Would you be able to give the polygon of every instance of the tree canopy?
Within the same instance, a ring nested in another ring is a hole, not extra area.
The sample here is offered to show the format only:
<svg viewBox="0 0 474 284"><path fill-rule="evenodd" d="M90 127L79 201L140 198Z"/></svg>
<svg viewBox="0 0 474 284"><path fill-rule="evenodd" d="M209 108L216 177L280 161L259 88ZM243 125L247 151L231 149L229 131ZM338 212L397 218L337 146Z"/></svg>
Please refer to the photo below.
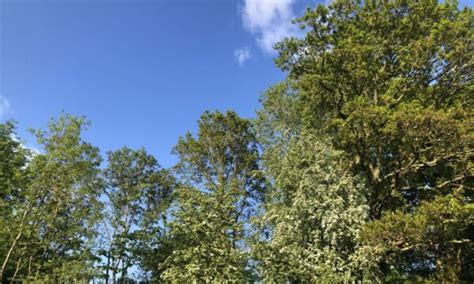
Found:
<svg viewBox="0 0 474 284"><path fill-rule="evenodd" d="M29 149L17 135L15 122L7 121L0 124L0 281L64 282L100 280L106 283L130 282L131 274L138 274L146 283L173 282L274 282L295 283L318 282L474 282L473 251L474 212L473 196L474 96L474 33L472 8L459 9L457 1L407 0L340 1L307 9L303 16L295 20L304 35L298 38L288 38L274 46L279 55L274 61L286 78L263 93L255 119L241 118L233 111L205 111L199 119L195 135L189 132L179 138L173 152L179 160L171 168L162 168L155 157L144 148L132 149L126 146L102 154L99 148L84 140L84 132L90 124L86 119L63 113L44 129L31 130L40 150Z"/></svg>

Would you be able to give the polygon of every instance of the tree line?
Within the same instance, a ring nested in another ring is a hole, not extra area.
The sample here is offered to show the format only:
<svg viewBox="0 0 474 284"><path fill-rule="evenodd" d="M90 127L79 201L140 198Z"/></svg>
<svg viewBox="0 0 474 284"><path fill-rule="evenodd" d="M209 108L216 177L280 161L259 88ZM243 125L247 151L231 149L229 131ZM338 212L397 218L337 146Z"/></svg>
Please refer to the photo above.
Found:
<svg viewBox="0 0 474 284"><path fill-rule="evenodd" d="M325 282L474 281L473 240L474 225L473 184L473 154L474 36L472 8L459 9L456 1L373 0L369 1L337 1L311 9L295 21L305 34L300 38L287 38L275 46L277 67L286 72L286 79L264 91L256 119L243 119L234 112L204 111L198 122L198 133L181 136L172 152L180 159L175 166L165 169L144 149L121 148L101 156L99 149L82 138L89 123L85 118L64 114L51 121L46 129L31 130L41 148L40 154L28 149L15 133L15 122L8 121L0 125L0 281L4 283L15 280L71 282L78 279L103 279L115 283L127 278L131 270L139 269L149 282Z"/></svg>

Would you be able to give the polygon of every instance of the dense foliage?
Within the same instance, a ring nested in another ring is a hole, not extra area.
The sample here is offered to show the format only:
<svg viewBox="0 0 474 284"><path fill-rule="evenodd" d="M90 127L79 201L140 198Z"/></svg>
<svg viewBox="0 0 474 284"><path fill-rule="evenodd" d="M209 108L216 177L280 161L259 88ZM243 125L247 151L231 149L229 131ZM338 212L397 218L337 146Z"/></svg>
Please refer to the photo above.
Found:
<svg viewBox="0 0 474 284"><path fill-rule="evenodd" d="M199 128L197 138L188 133L184 138L180 138L174 150L181 160L175 168L184 183L176 189L178 209L174 211L169 233L173 242L173 254L162 264L165 268L163 279L172 281L193 280L209 281L244 280L249 276L247 270L248 256L245 250L245 223L252 214L252 209L261 198L264 187L264 180L258 169L259 155L255 136L249 121L238 117L233 111L223 114L219 112L205 112L199 121Z"/></svg>
<svg viewBox="0 0 474 284"><path fill-rule="evenodd" d="M263 233L271 237L256 239L253 248L253 253L261 269L264 280L285 282L285 280L311 282L340 282L356 280L362 273L365 267L359 260L360 248L357 243L360 232L369 215L365 197L366 189L361 179L350 175L341 153L334 150L317 136L307 134L292 140L279 160L269 166L269 171L274 178L274 189L268 195L268 201L265 205L265 213L257 221Z"/></svg>
<svg viewBox="0 0 474 284"><path fill-rule="evenodd" d="M18 279L25 280L70 282L74 280L102 279L118 283L137 271L148 281L191 282L344 282L363 281L384 282L419 281L474 282L473 234L474 230L473 177L474 28L472 9L460 9L455 1L374 0L370 1L336 1L310 9L297 22L306 36L299 38L288 38L275 46L279 54L275 64L288 74L285 80L269 88L262 96L262 105L255 120L242 119L234 112L205 112L198 122L198 132L180 137L173 151L180 161L170 169L162 169L156 159L144 149L123 148L108 152L105 164L98 148L83 140L83 132L89 124L84 118L64 114L50 122L46 130L32 130L41 151L29 150L15 134L15 122L0 123L0 283Z"/></svg>
<svg viewBox="0 0 474 284"><path fill-rule="evenodd" d="M297 21L308 31L303 39L288 39L276 46L280 54L276 64L288 73L288 79L284 86L269 94L268 106L262 113L263 119L286 118L279 113L286 110L278 105L284 96L292 99L292 111L298 114L297 129L314 130L322 137L329 137L334 148L344 152L354 175L366 176L371 221L364 230L361 241L376 250L377 274L401 280L417 277L437 277L443 279L472 279L473 275L470 265L472 253L472 203L473 111L473 30L471 9L457 10L457 2L447 1L441 4L434 1L369 1L362 4L357 1L337 1L328 7L321 6L309 11Z"/></svg>

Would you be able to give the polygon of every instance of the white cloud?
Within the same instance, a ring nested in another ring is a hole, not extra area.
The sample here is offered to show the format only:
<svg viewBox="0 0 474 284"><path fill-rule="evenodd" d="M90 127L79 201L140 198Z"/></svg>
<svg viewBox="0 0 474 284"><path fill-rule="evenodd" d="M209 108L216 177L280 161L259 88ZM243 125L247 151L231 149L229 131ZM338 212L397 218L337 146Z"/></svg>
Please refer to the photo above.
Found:
<svg viewBox="0 0 474 284"><path fill-rule="evenodd" d="M243 66L243 65L251 56L250 51L248 47L245 47L235 50L234 55L235 60L236 60L239 65L239 66Z"/></svg>
<svg viewBox="0 0 474 284"><path fill-rule="evenodd" d="M0 118L4 116L9 113L10 108L10 104L8 100L2 96L0 96Z"/></svg>
<svg viewBox="0 0 474 284"><path fill-rule="evenodd" d="M291 24L291 22L295 17L293 10L296 0L244 0L244 5L241 10L244 27L256 36L257 42L264 51L270 53L274 52L273 48L274 44L289 36L295 36L298 34L298 30L296 26Z"/></svg>
<svg viewBox="0 0 474 284"><path fill-rule="evenodd" d="M15 141L19 142L21 147L26 150L29 150L31 155L30 159L36 156L41 154L41 150L33 146L28 146L25 141L20 140L19 138L13 135L10 137Z"/></svg>

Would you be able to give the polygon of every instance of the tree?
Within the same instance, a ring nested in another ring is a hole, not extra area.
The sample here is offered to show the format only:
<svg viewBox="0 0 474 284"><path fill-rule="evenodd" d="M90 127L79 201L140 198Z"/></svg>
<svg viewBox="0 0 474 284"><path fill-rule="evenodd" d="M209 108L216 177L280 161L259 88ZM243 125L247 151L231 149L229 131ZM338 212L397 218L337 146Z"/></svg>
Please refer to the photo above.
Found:
<svg viewBox="0 0 474 284"><path fill-rule="evenodd" d="M368 217L368 208L365 197L366 189L361 178L353 177L348 170L341 152L333 150L330 144L311 133L292 140L276 162L268 164L268 172L274 182L264 207L265 213L256 220L258 229L252 251L265 281L289 282L343 282L361 280L365 266L363 260L359 259L359 234Z"/></svg>
<svg viewBox="0 0 474 284"><path fill-rule="evenodd" d="M262 125L277 125L289 123L283 130L299 129L316 132L320 135L330 137L332 146L344 152L354 174L365 176L370 190L368 196L371 220L382 223L391 211L410 219L413 214L428 214L422 208L438 208L434 200L452 197L465 207L472 203L473 171L472 163L473 151L473 116L471 110L473 106L473 48L472 9L466 8L460 11L456 1L382 1L335 1L328 6L318 6L296 21L307 33L302 39L288 38L276 46L279 53L276 64L288 73L287 81L269 92L264 99L264 108L260 113ZM400 273L414 276L440 275L439 271L445 269L438 263L447 263L451 254L436 254L435 258L428 256L433 247L443 246L440 240L449 242L464 255L472 248L472 238L464 239L460 231L459 236L450 234L434 239L430 249L425 246L418 246L417 258L411 258L406 254L401 254L410 269L404 269ZM470 259L463 256L461 268L456 275L462 280L471 281L465 262ZM386 274L391 261L389 255L383 255L378 261L382 273ZM435 268L425 275L416 269L422 263ZM382 226L386 236L396 235L387 230L399 228ZM438 222L450 222L441 214ZM412 247L416 243L406 243L401 249ZM430 231L428 226L421 231ZM461 222L460 227L467 226Z"/></svg>
<svg viewBox="0 0 474 284"><path fill-rule="evenodd" d="M259 152L254 133L249 121L238 117L235 113L230 111L224 114L217 112L206 112L200 117L198 134L195 139L189 132L184 138L180 138L173 152L181 158L176 168L183 184L177 188L177 207L173 213L174 219L169 223L170 229L169 233L173 246L173 252L163 263L163 279L170 281L186 280L215 281L244 280L248 274L246 270L248 259L245 249L245 225L252 211L253 205L261 199L264 188L264 181L259 170Z"/></svg>
<svg viewBox="0 0 474 284"><path fill-rule="evenodd" d="M9 261L15 265L14 277L20 278L51 279L66 281L73 279L86 279L92 275L92 266L94 259L92 255L92 241L95 235L93 228L100 215L101 203L97 200L103 188L99 173L99 167L101 160L98 149L81 139L81 133L88 123L83 119L64 114L57 120L52 120L47 131L39 130L33 131L37 138L38 142L43 148L44 153L34 156L28 164L29 183L20 189L19 194L13 205L14 218L9 225L9 230L16 236L7 243L10 248Z"/></svg>
<svg viewBox="0 0 474 284"><path fill-rule="evenodd" d="M21 204L21 189L27 184L27 173L26 166L28 158L30 154L28 150L21 146L20 142L15 137L15 126L13 122L9 121L0 125L0 214L2 217L0 220L0 282L11 277L15 274L15 266L11 260L17 244L23 232L12 227L18 216L16 208Z"/></svg>
<svg viewBox="0 0 474 284"><path fill-rule="evenodd" d="M422 188L449 189L469 180L470 174L467 162L472 155L471 138L468 134L472 123L472 114L469 110L472 105L472 50L470 43L473 37L471 25L472 13L470 9L457 11L457 3L450 1L440 4L433 1L371 1L360 4L356 1L337 1L328 7L319 6L298 20L308 31L304 40L289 39L277 46L281 56L277 59L278 66L289 71L289 79L298 90L299 107L305 127L318 128L332 135L334 145L346 151L352 157L355 168L367 175L371 184L378 189L371 198L372 218L378 218L383 210L392 206L409 205L428 193Z"/></svg>
<svg viewBox="0 0 474 284"><path fill-rule="evenodd" d="M122 279L127 279L127 272L131 265L139 259L137 252L144 250L155 234L161 234L159 223L170 203L174 180L166 170L161 169L156 159L143 149L132 150L124 146L122 149L112 152L108 152L108 167L104 170L107 183L108 214L104 220L109 228L104 228L104 232L109 235L105 255L107 262L105 275L107 280L109 275L108 270L112 270L113 282L116 283L116 273L120 273Z"/></svg>

